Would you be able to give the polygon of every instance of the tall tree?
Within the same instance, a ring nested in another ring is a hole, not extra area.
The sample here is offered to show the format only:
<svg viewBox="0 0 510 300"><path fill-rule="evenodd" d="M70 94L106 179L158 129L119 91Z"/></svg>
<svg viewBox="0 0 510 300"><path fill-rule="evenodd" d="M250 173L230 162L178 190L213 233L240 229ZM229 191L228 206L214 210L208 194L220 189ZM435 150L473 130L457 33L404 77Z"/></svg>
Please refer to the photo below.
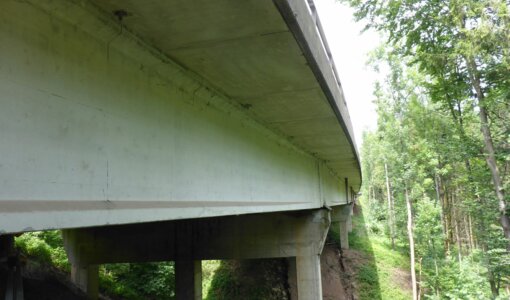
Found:
<svg viewBox="0 0 510 300"><path fill-rule="evenodd" d="M379 61L388 65L390 71L385 81L377 85L375 94L378 116L378 128L374 134L365 133L362 151L362 164L365 176L364 187L369 186L371 191L370 202L376 213L375 221L380 220L391 226L391 208L388 204L388 182L391 182L391 191L396 208L395 232L396 242L408 245L411 265L416 264L411 273L420 271L419 282L413 282L417 298L432 291L434 296L449 299L479 298L492 292L495 298L500 292L502 284L510 279L505 265L508 255L501 251L501 239L507 242L500 230L498 234L495 215L498 205L490 182L491 175L481 152L483 141L479 128L478 110L472 108L475 99L461 97L458 91L450 91L451 102L440 101L443 93L432 93L430 76L396 51L378 51L376 56ZM385 205L389 213L382 215L378 212ZM497 132L507 132L502 127L493 125ZM485 284L480 284L481 277L485 276ZM469 268L471 274L462 273ZM481 247L475 246L475 239ZM484 293L479 293L483 285ZM391 230L387 230L391 239Z"/></svg>
<svg viewBox="0 0 510 300"><path fill-rule="evenodd" d="M388 172L387 162L385 160L384 165L385 177L386 187L388 211L388 224L391 242L392 248L394 251L395 247L394 225L394 207L392 197Z"/></svg>
<svg viewBox="0 0 510 300"><path fill-rule="evenodd" d="M413 224L412 205L411 200L409 196L409 192L406 184L405 190L405 194L407 213L407 228L409 241L410 255L411 275L412 281L413 300L418 300L417 285L416 277L415 262L415 246L413 228L414 228Z"/></svg>
<svg viewBox="0 0 510 300"><path fill-rule="evenodd" d="M471 100L475 107L474 111L478 114L480 130L483 137L484 154L492 179L494 192L499 204L498 208L500 221L505 237L510 241L510 221L507 210L507 200L505 194L505 184L500 165L508 167L508 160L502 159L502 151L494 144L501 144L501 140L496 142L490 122L495 118L493 108L501 102L508 102L510 98L510 27L509 4L503 0L376 0L344 0L356 9L357 19L365 18L369 20L369 27L373 27L388 35L388 41L401 57L410 57L429 78L429 91L442 91L444 95L438 100L446 102L450 105L455 102Z"/></svg>

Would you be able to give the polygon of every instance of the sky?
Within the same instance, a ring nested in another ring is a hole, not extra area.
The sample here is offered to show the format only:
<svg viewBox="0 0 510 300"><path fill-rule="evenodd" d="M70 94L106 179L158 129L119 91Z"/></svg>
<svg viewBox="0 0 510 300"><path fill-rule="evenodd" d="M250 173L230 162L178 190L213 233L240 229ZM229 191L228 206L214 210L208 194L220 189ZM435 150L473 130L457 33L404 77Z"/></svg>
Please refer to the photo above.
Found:
<svg viewBox="0 0 510 300"><path fill-rule="evenodd" d="M377 117L373 100L373 86L379 75L366 66L366 62L368 58L367 54L378 46L382 40L376 32L372 31L368 31L361 34L364 24L354 22L352 9L337 0L314 0L326 38L333 56L334 62L337 68L353 126L356 142L359 150L362 140L362 134L364 130L375 130L377 123Z"/></svg>

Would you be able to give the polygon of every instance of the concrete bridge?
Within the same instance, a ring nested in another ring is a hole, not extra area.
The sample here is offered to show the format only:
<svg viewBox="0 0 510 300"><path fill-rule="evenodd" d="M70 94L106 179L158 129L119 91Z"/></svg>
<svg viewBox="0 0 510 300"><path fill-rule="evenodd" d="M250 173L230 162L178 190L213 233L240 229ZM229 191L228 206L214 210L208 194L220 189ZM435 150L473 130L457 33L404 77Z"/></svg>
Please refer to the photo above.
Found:
<svg viewBox="0 0 510 300"><path fill-rule="evenodd" d="M72 269L72 277L88 294L91 299L97 298L97 266L102 263L176 260L177 299L200 299L200 259L288 257L298 288L299 300L322 299L319 257L331 223L340 223L342 247L347 247L347 233L351 204L360 184L361 174L350 121L340 83L312 1L300 0L143 0L4 0L0 4L0 230L4 245L11 244L13 234L37 230L64 229L64 238Z"/></svg>

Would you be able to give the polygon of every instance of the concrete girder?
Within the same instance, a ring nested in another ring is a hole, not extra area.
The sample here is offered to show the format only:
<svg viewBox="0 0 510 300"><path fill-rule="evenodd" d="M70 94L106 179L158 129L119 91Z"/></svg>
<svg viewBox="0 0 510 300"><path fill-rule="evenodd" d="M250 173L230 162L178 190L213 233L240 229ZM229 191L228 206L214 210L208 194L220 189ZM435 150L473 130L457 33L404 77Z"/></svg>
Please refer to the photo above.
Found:
<svg viewBox="0 0 510 300"><path fill-rule="evenodd" d="M353 203L345 205L337 206L333 207L331 217L331 221L333 225L339 227L340 243L342 249L348 249L349 247L348 237L348 233L352 231L352 223Z"/></svg>
<svg viewBox="0 0 510 300"><path fill-rule="evenodd" d="M288 257L311 255L320 255L330 223L329 211L323 209L292 212L258 214L239 216L232 216L209 218L98 227L64 230L64 239L70 262L87 265L110 263L184 260L235 259L246 259Z"/></svg>

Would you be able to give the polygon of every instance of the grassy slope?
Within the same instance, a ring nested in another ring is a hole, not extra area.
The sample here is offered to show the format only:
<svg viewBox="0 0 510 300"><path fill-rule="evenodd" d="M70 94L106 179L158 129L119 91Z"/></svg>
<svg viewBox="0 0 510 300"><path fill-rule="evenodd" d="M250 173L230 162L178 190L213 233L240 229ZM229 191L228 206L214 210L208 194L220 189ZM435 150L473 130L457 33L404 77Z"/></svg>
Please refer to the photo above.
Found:
<svg viewBox="0 0 510 300"><path fill-rule="evenodd" d="M214 271L209 274L213 276L204 276L203 287L207 287L204 290L203 298L209 300L236 300L240 299L247 300L283 300L288 299L287 282L286 272L287 272L285 260L281 259L258 259L256 260L244 260L240 261L232 260L227 260L221 261ZM214 261L211 261L209 267L214 267Z"/></svg>
<svg viewBox="0 0 510 300"><path fill-rule="evenodd" d="M409 258L398 250L392 250L387 239L377 236L367 234L363 217L364 216L360 215L353 218L353 232L349 234L349 239L351 250L361 253L367 258L361 262L354 262L354 269L356 281L356 289L360 299L377 299L406 300L412 298L412 293L410 289L409 266ZM346 253L347 258L350 253Z"/></svg>

